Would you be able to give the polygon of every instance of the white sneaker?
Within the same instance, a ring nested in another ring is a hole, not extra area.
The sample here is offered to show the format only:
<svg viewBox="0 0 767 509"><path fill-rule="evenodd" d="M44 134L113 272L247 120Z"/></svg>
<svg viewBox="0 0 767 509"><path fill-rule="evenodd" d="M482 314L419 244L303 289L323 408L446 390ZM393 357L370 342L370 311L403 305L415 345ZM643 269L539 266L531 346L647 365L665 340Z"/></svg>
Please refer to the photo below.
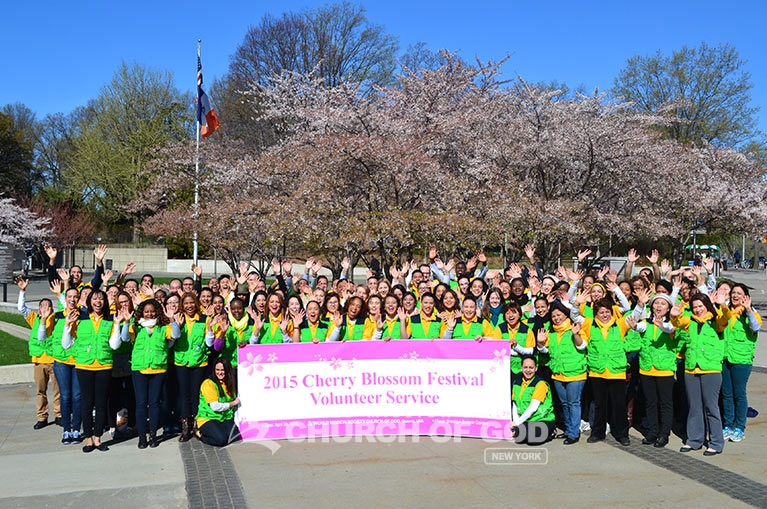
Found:
<svg viewBox="0 0 767 509"><path fill-rule="evenodd" d="M580 423L580 431L583 432L587 432L591 430L590 423L587 421L581 420Z"/></svg>
<svg viewBox="0 0 767 509"><path fill-rule="evenodd" d="M606 425L606 429L605 433L608 434L612 431L611 430L609 423L607 424Z"/></svg>

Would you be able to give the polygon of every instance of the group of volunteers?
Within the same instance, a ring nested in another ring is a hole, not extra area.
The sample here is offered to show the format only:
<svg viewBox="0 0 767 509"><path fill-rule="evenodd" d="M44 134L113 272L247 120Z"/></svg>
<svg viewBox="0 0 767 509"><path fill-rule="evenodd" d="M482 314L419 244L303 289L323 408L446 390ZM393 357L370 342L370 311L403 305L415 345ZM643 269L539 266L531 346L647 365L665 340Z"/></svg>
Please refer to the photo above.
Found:
<svg viewBox="0 0 767 509"><path fill-rule="evenodd" d="M650 265L633 274L640 256L630 249L623 279L607 267L584 270L591 251L578 251L579 269L560 267L552 274L544 274L536 262L533 246L524 247L529 264L512 263L502 271L488 269L487 258L481 252L467 261L441 260L435 246L428 251L429 263L406 262L390 269L389 279L368 269L366 282L355 284L350 260L343 259L341 277L332 281L320 273L322 261L309 257L303 273L294 273L290 261L272 261L273 284L269 285L243 263L237 275L212 277L202 286L202 268L192 265L193 276L157 286L149 273L134 279L135 264L129 263L119 275L102 269L106 246L95 248L96 274L86 285L81 267L56 269L56 249L48 246L50 284L56 299L42 299L37 313L26 307L26 280L19 279L19 308L31 326L30 347L38 393L36 430L48 424L47 384L53 381L55 422L63 427L62 444L85 442L82 451L107 450L102 434L138 433L138 448L157 447L161 428L163 439L176 431L184 442L196 436L209 445L225 445L239 436L233 417L237 405L237 348L249 344L371 340L505 340L511 347L512 431L516 441L535 445L555 438L567 445L579 442L581 432L590 429L589 443L604 440L609 432L621 445L628 445L631 425L644 434L643 444L665 447L672 431L683 439L682 453L705 448L703 455L721 454L726 440L738 442L744 439L748 406L746 391L761 323L745 285L713 278L711 257L698 266L675 269L655 251L645 258ZM127 427L116 420L122 408L127 409Z"/></svg>

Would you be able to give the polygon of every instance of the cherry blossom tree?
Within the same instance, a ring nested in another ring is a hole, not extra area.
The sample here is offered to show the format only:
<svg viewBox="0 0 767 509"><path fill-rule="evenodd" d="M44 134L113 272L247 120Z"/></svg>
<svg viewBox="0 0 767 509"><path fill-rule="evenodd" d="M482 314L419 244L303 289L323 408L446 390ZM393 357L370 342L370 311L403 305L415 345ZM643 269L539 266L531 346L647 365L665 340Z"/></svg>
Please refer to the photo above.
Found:
<svg viewBox="0 0 767 509"><path fill-rule="evenodd" d="M0 198L0 244L10 245L19 247L42 242L50 232L48 225L50 221L48 218L40 217L28 209L20 206L11 198Z"/></svg>
<svg viewBox="0 0 767 509"><path fill-rule="evenodd" d="M261 153L229 140L203 146L201 156L203 171L199 178L202 201L196 214L192 202L194 152L189 145L169 147L145 178L150 184L137 204L156 214L143 224L147 232L159 235L189 235L196 230L203 241L225 253L233 268L240 259L268 260L279 248L322 255L337 275L344 255L368 263L372 255L380 259L385 270L432 244L440 245L442 253L470 252L487 246L535 244L543 265L552 266L558 252L640 239L668 239L679 249L691 229L702 223L713 230L759 232L765 218L763 169L756 161L725 147L697 147L662 137L659 128L669 117L637 112L627 104L611 101L603 94L565 96L559 90L501 79L501 62L468 64L453 54L442 52L440 68L403 70L396 85L362 89L359 84L344 82L332 87L323 86L323 78L308 74L283 73L268 84L257 83L261 120L279 127L282 140Z"/></svg>

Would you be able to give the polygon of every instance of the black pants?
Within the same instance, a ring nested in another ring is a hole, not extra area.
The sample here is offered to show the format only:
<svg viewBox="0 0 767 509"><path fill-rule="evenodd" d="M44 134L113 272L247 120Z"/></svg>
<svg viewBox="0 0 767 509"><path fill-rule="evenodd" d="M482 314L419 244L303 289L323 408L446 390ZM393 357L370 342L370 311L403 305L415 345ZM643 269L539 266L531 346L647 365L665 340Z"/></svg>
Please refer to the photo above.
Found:
<svg viewBox="0 0 767 509"><path fill-rule="evenodd" d="M126 408L128 412L128 426L135 427L136 419L135 411L136 413L135 395L131 376L115 377L110 378L108 408L108 424L110 428L116 428L116 415L122 408Z"/></svg>
<svg viewBox="0 0 767 509"><path fill-rule="evenodd" d="M199 400L200 387L208 369L207 367L192 367L176 366L176 371L178 382L178 388L179 392L181 417L184 418L191 416L195 416L197 412Z"/></svg>
<svg viewBox="0 0 767 509"><path fill-rule="evenodd" d="M204 424L199 429L201 437L201 441L206 444L213 446L224 446L240 438L239 430L233 420L222 421L210 420Z"/></svg>
<svg viewBox="0 0 767 509"><path fill-rule="evenodd" d="M617 439L628 437L628 421L626 413L625 391L626 381L622 379L607 379L594 377L591 378L595 411L594 421L591 432L595 437L604 438L606 433L606 425L608 420L611 428L611 434Z"/></svg>
<svg viewBox="0 0 767 509"><path fill-rule="evenodd" d="M93 371L77 368L76 375L80 386L81 396L81 409L83 433L86 439L94 436L100 437L104 431L107 415L107 403L112 369ZM94 406L95 408L95 422L94 419Z"/></svg>
<svg viewBox="0 0 767 509"><path fill-rule="evenodd" d="M674 376L665 376L661 377L653 376L641 375L641 380L646 406L647 425L646 438L650 439L654 439L662 437L668 438L671 431L673 420L673 404ZM660 422L658 415L660 410Z"/></svg>
<svg viewBox="0 0 767 509"><path fill-rule="evenodd" d="M515 439L515 443L531 445L531 446L543 444L550 440L555 428L555 424L554 421L539 421L535 422L527 421L529 422L522 423L516 431L514 437L521 437L519 440Z"/></svg>

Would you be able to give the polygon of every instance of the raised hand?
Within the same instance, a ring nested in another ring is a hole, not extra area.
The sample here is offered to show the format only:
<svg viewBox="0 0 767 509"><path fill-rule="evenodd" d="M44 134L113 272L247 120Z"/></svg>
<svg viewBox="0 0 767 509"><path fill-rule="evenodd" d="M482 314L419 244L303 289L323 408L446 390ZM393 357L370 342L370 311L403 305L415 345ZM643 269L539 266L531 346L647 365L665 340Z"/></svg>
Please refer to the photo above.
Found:
<svg viewBox="0 0 767 509"><path fill-rule="evenodd" d="M438 251L435 245L433 245L429 247L429 258L430 260L434 260L438 255Z"/></svg>
<svg viewBox="0 0 767 509"><path fill-rule="evenodd" d="M313 256L309 256L311 257L308 257L305 263L305 271L308 272L313 264L315 260L315 257Z"/></svg>
<svg viewBox="0 0 767 509"><path fill-rule="evenodd" d="M280 262L276 258L271 260L271 267L272 273L276 276L282 275L281 274L281 272L282 268Z"/></svg>
<svg viewBox="0 0 767 509"><path fill-rule="evenodd" d="M408 315L402 307L397 308L397 315L400 321L403 322L407 320Z"/></svg>
<svg viewBox="0 0 767 509"><path fill-rule="evenodd" d="M680 304L677 304L672 307L670 311L670 316L672 317L676 317L680 316L682 312L682 308Z"/></svg>
<svg viewBox="0 0 767 509"><path fill-rule="evenodd" d="M79 316L79 310L77 309L73 309L68 312L66 316L65 323L67 325L69 325L78 320Z"/></svg>
<svg viewBox="0 0 767 509"><path fill-rule="evenodd" d="M446 273L450 273L454 267L455 265L455 260L451 258L447 261L447 262L444 267L444 272Z"/></svg>
<svg viewBox="0 0 767 509"><path fill-rule="evenodd" d="M629 327L633 330L636 330L637 322L636 317L632 314L630 314L630 315L626 317L626 322Z"/></svg>
<svg viewBox="0 0 767 509"><path fill-rule="evenodd" d="M103 263L103 259L107 251L107 246L103 244L99 244L94 250L93 253L96 260L97 265L102 265Z"/></svg>
<svg viewBox="0 0 767 509"><path fill-rule="evenodd" d="M348 256L345 256L341 261L341 266L343 270L343 271L347 272L349 269L351 265L350 260Z"/></svg>
<svg viewBox="0 0 767 509"><path fill-rule="evenodd" d="M659 257L659 253L657 249L653 249L650 254L647 258L649 262L653 265L657 264Z"/></svg>
<svg viewBox="0 0 767 509"><path fill-rule="evenodd" d="M480 263L484 264L483 265L487 264L487 258L485 253L483 253L485 252L481 250L477 253L476 257Z"/></svg>
<svg viewBox="0 0 767 509"><path fill-rule="evenodd" d="M102 276L102 283L105 287L109 285L109 282L112 278L114 274L115 273L111 270L107 270Z"/></svg>
<svg viewBox="0 0 767 509"><path fill-rule="evenodd" d="M605 275L610 271L610 267L608 265L604 265L599 271L597 275L598 280L604 280Z"/></svg>
<svg viewBox="0 0 767 509"><path fill-rule="evenodd" d="M650 290L645 288L641 288L643 289L633 291L633 293L637 298L638 303L642 305L646 305L650 300L652 295Z"/></svg>
<svg viewBox="0 0 767 509"><path fill-rule="evenodd" d="M316 277L320 270L323 266L323 264L321 260L317 259L312 263L312 272Z"/></svg>
<svg viewBox="0 0 767 509"><path fill-rule="evenodd" d="M411 265L410 262L406 261L402 264L401 274L408 274L410 270Z"/></svg>
<svg viewBox="0 0 767 509"><path fill-rule="evenodd" d="M618 273L614 270L609 270L606 277L607 277L607 281L613 284L617 284Z"/></svg>
<svg viewBox="0 0 767 509"><path fill-rule="evenodd" d="M632 248L628 250L627 259L628 257L628 262L633 264L639 259L639 255L637 253L636 249Z"/></svg>
<svg viewBox="0 0 767 509"><path fill-rule="evenodd" d="M249 292L255 292L256 287L260 281L260 277L256 275L253 279L252 281L248 281Z"/></svg>
<svg viewBox="0 0 767 509"><path fill-rule="evenodd" d="M664 258L661 262L660 267L660 271L662 276L665 276L671 269L671 264L669 260Z"/></svg>
<svg viewBox="0 0 767 509"><path fill-rule="evenodd" d="M200 279L202 274L202 269L201 265L197 265L193 263L191 267L192 272L196 275L198 279Z"/></svg>
<svg viewBox="0 0 767 509"><path fill-rule="evenodd" d="M512 263L509 267L508 271L511 279L517 278L521 278L522 276L522 271L520 267L517 263Z"/></svg>
<svg viewBox="0 0 767 509"><path fill-rule="evenodd" d="M548 335L546 330L542 328L540 329L539 329L537 333L536 338L537 348L541 348L545 347L548 340Z"/></svg>
<svg viewBox="0 0 767 509"><path fill-rule="evenodd" d="M22 277L17 277L15 282L19 288L20 291L23 292L25 291L29 283L29 280L25 279Z"/></svg>
<svg viewBox="0 0 767 509"><path fill-rule="evenodd" d="M579 334L582 329L582 324L578 323L574 323L572 327L571 332L573 336L573 338Z"/></svg>
<svg viewBox="0 0 767 509"><path fill-rule="evenodd" d="M707 273L711 274L713 271L714 265L714 261L713 257L708 256L703 262L703 265L707 272Z"/></svg>
<svg viewBox="0 0 767 509"><path fill-rule="evenodd" d="M535 255L535 248L532 244L529 244L525 245L524 250L526 256L531 263L534 263Z"/></svg>
<svg viewBox="0 0 767 509"><path fill-rule="evenodd" d="M285 274L290 275L293 267L291 262L287 260L283 260L282 265L283 270Z"/></svg>
<svg viewBox="0 0 767 509"><path fill-rule="evenodd" d="M338 311L336 311L333 316L333 318L335 325L339 328L343 326L344 322L344 316Z"/></svg>
<svg viewBox="0 0 767 509"><path fill-rule="evenodd" d="M587 249L583 250L579 250L577 253L577 258L579 262L579 263L592 254L591 250L587 248Z"/></svg>
<svg viewBox="0 0 767 509"><path fill-rule="evenodd" d="M288 333L288 325L290 322L290 316L287 315L287 312L284 317L280 323L280 329L284 335ZM293 326L296 327L295 323Z"/></svg>
<svg viewBox="0 0 767 509"><path fill-rule="evenodd" d="M58 270L57 268L57 274L59 275L59 279L62 281L68 281L69 279L69 272L67 269L63 268L59 268Z"/></svg>
<svg viewBox="0 0 767 509"><path fill-rule="evenodd" d="M54 279L50 284L50 288L51 292L58 296L63 292L63 283L62 281L58 279Z"/></svg>
<svg viewBox="0 0 767 509"><path fill-rule="evenodd" d="M392 265L389 271L393 281L398 280L401 274L401 272L397 269L395 265Z"/></svg>
<svg viewBox="0 0 767 509"><path fill-rule="evenodd" d="M751 296L747 295L743 295L745 296L742 299L742 303L745 309L748 310L752 309L752 300Z"/></svg>
<svg viewBox="0 0 767 509"><path fill-rule="evenodd" d="M44 248L46 253L50 260L51 265L53 265L54 264L57 257L57 249L54 247L50 245L46 245Z"/></svg>
<svg viewBox="0 0 767 509"><path fill-rule="evenodd" d="M135 262L128 262L122 272L123 275L127 276L131 274L135 273L135 269L136 265Z"/></svg>

